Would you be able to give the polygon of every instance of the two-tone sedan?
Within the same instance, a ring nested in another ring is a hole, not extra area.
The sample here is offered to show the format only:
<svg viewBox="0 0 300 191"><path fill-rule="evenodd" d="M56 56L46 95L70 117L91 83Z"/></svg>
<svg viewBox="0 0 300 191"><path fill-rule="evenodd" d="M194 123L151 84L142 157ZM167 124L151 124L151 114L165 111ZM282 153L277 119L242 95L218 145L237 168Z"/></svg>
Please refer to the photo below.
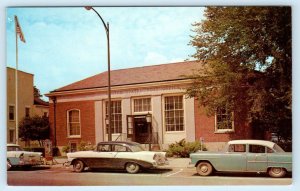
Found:
<svg viewBox="0 0 300 191"><path fill-rule="evenodd" d="M245 172L268 173L272 177L284 177L286 173L292 171L292 153L286 152L279 146L274 142L259 140L235 140L233 141L229 141L224 151L220 152L213 152L201 151L194 153L190 154L191 163L195 166L197 171L199 175L204 176L212 175L213 171L232 172Z"/></svg>
<svg viewBox="0 0 300 191"><path fill-rule="evenodd" d="M100 142L94 151L80 151L71 153L67 153L68 161L73 167L74 172L81 172L87 167L92 168L90 169L97 168L120 169L125 169L129 173L137 173L141 168L145 169L149 169L154 168L168 164L165 152L145 151L139 143L131 142Z"/></svg>
<svg viewBox="0 0 300 191"><path fill-rule="evenodd" d="M29 167L43 164L43 160L42 153L40 152L34 152L24 151L19 145L15 144L7 144L7 170L11 169L11 167L18 167L16 166L23 167Z"/></svg>

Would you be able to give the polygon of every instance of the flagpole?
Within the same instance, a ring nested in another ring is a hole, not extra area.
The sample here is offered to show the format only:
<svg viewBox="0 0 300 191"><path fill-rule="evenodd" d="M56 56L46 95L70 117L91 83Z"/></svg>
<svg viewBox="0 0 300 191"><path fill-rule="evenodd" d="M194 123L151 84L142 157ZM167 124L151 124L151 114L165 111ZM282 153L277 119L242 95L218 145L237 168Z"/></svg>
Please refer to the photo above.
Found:
<svg viewBox="0 0 300 191"><path fill-rule="evenodd" d="M16 32L15 30L16 36L16 61L15 78L15 97L16 115L15 120L16 128L15 126L16 130L16 143L17 145L19 141L19 137L18 120L18 37L17 28L16 15L15 18L15 28Z"/></svg>

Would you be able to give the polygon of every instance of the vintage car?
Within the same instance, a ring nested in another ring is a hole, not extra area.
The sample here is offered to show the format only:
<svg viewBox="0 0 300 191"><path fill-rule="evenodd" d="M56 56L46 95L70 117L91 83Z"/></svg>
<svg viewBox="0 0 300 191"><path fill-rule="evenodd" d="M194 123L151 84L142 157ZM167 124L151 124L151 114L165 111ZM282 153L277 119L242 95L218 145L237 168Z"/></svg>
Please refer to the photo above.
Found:
<svg viewBox="0 0 300 191"><path fill-rule="evenodd" d="M7 144L7 170L10 170L12 166L13 167L19 166L26 167L30 167L35 165L39 165L43 164L43 160L42 153L40 152L32 152L24 151L19 145L15 144Z"/></svg>
<svg viewBox="0 0 300 191"><path fill-rule="evenodd" d="M191 164L195 166L197 171L199 175L204 176L210 175L213 171L234 172L251 172L262 173L260 172L268 173L272 177L284 177L286 173L292 171L292 153L286 152L279 146L275 143L269 141L259 140L232 140L234 141L229 141L223 152L217 152L199 151L195 153L190 154Z"/></svg>
<svg viewBox="0 0 300 191"><path fill-rule="evenodd" d="M144 150L139 143L131 142L113 142L102 142L98 143L96 149L93 151L80 151L71 153L67 153L68 160L69 164L73 165L73 170L76 172L82 172L87 166L91 169L96 168L125 169L129 173L137 173L141 168L146 169L154 168L168 164L165 152L161 152L145 151Z"/></svg>

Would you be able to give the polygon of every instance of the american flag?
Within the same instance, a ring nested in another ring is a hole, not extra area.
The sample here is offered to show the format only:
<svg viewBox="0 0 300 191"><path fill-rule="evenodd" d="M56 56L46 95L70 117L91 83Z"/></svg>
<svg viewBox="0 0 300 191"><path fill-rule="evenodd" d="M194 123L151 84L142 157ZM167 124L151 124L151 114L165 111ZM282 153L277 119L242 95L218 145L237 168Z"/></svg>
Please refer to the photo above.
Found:
<svg viewBox="0 0 300 191"><path fill-rule="evenodd" d="M22 30L20 24L19 24L17 16L15 16L15 20L16 32L18 36L19 36L21 41L25 43L25 38L22 32Z"/></svg>

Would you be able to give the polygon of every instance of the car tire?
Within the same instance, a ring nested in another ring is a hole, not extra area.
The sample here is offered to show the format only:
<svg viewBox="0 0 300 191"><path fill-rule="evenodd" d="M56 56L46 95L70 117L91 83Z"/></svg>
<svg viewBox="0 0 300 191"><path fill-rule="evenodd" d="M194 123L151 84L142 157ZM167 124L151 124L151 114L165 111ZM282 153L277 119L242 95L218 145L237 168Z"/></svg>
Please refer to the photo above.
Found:
<svg viewBox="0 0 300 191"><path fill-rule="evenodd" d="M286 170L284 168L278 167L271 167L268 172L268 173L271 177L278 178L284 177L286 174Z"/></svg>
<svg viewBox="0 0 300 191"><path fill-rule="evenodd" d="M201 162L197 165L196 169L198 174L202 176L208 176L212 174L213 170L213 169L212 165L208 162Z"/></svg>
<svg viewBox="0 0 300 191"><path fill-rule="evenodd" d="M80 160L76 160L75 162L74 160L73 167L73 171L76 172L82 172L83 171L85 167L84 163Z"/></svg>
<svg viewBox="0 0 300 191"><path fill-rule="evenodd" d="M138 164L131 162L127 163L126 162L125 168L128 173L133 174L138 172L140 168L140 166Z"/></svg>

